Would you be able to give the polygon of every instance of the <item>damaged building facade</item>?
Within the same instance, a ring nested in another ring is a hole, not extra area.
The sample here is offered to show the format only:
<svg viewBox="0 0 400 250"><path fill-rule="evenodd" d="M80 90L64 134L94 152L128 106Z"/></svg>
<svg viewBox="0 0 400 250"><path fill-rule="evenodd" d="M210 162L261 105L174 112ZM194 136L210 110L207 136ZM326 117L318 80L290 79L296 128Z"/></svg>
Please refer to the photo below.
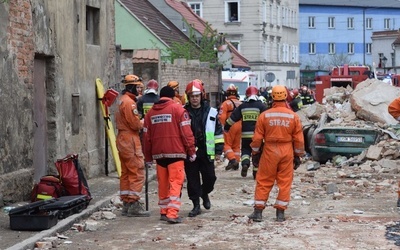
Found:
<svg viewBox="0 0 400 250"><path fill-rule="evenodd" d="M0 206L16 201L28 199L33 183L38 181L42 175L57 174L53 162L71 153L78 153L80 162L88 179L104 173L104 123L96 96L95 81L99 77L107 87L119 81L116 65L114 15L114 0L92 0L77 1L61 0L54 1L48 0L13 0L0 2L0 86L0 170Z"/></svg>

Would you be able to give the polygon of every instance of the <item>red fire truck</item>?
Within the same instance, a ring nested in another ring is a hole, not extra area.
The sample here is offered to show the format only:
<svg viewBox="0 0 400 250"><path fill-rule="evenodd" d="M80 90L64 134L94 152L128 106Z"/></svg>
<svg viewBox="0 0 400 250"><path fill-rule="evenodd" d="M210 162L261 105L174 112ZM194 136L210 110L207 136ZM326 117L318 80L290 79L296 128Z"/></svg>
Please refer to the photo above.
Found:
<svg viewBox="0 0 400 250"><path fill-rule="evenodd" d="M369 78L373 78L374 74L368 66L350 66L346 64L343 66L334 67L330 72L329 75L319 76L316 77L316 81L315 96L316 100L320 103L322 102L324 91L324 89L334 87L343 87L345 88L350 85L354 89L357 85L359 83Z"/></svg>

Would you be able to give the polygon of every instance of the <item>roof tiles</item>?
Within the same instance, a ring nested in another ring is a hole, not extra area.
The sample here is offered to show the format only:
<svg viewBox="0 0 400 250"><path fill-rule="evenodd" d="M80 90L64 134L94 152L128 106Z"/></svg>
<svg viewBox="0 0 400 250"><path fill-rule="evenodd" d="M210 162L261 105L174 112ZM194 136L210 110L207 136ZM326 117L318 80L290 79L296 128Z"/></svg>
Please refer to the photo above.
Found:
<svg viewBox="0 0 400 250"><path fill-rule="evenodd" d="M149 1L145 0L119 0L122 4L142 22L146 27L152 31L163 41L169 46L170 46L175 42L181 43L190 41L186 35L180 30L167 18L152 5Z"/></svg>

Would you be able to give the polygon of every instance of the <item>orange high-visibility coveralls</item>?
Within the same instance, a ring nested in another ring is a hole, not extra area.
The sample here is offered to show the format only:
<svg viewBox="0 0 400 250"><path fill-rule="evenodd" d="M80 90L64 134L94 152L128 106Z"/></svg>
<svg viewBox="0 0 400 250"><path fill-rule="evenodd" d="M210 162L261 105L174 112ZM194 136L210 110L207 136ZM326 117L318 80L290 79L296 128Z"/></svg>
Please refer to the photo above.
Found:
<svg viewBox="0 0 400 250"><path fill-rule="evenodd" d="M224 132L224 146L223 150L226 158L230 160L236 159L236 161L240 162L241 155L240 151L241 141L241 136L242 122L241 121L234 123L228 132ZM242 102L235 96L231 95L221 104L219 113L218 118L224 128L226 121L229 117L235 108L239 106Z"/></svg>
<svg viewBox="0 0 400 250"><path fill-rule="evenodd" d="M388 107L388 111L391 116L398 121L400 121L400 97L398 97L391 102ZM400 180L398 183L398 197L400 200Z"/></svg>
<svg viewBox="0 0 400 250"><path fill-rule="evenodd" d="M286 102L274 102L272 108L262 113L257 120L255 131L251 145L253 151L258 152L264 139L264 145L260 161L256 178L255 203L254 207L257 209L264 209L270 193L276 180L279 191L274 208L285 210L289 204L291 187L293 179L294 166L293 165L294 156L302 156L304 153L304 140L301 122L299 116L294 112L286 107Z"/></svg>
<svg viewBox="0 0 400 250"><path fill-rule="evenodd" d="M389 114L392 115L393 118L399 121L400 121L400 97L399 97L395 99L389 104L388 109Z"/></svg>
<svg viewBox="0 0 400 250"><path fill-rule="evenodd" d="M118 133L116 141L121 163L120 192L121 200L128 203L134 202L139 200L145 179L144 158L139 133L142 126L139 117L135 100L136 99L135 95L128 92L126 92L120 97L119 104L119 108L116 114L116 126L118 130Z"/></svg>
<svg viewBox="0 0 400 250"><path fill-rule="evenodd" d="M170 98L166 97L161 97L160 101L154 104L152 108L145 116L144 129L144 144L146 163L156 159L157 165L158 193L159 197L160 214L165 215L169 218L177 218L181 205L181 191L185 176L184 165L184 161L188 156L196 155L195 142L191 128L190 117L186 110L180 105Z"/></svg>

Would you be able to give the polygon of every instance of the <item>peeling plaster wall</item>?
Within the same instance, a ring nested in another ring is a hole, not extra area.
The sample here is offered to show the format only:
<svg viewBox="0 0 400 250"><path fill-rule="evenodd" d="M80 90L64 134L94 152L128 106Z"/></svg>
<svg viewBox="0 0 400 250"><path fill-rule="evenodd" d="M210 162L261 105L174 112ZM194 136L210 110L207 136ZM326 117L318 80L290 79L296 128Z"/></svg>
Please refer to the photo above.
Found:
<svg viewBox="0 0 400 250"><path fill-rule="evenodd" d="M106 88L117 83L115 64L115 53L114 0L97 1L93 0L38 0L34 1L24 0L14 0L0 5L0 171L0 200L2 196L5 204L28 199L33 183L34 167L33 136L35 129L33 118L34 87L33 83L34 59L38 58L45 61L46 71L47 139L48 150L47 167L48 173L55 173L54 161L70 153L77 153L81 164L88 178L104 174L104 124L96 96L95 81L97 77L101 78ZM86 6L99 9L99 32L98 44L87 44L86 18ZM79 104L76 110L73 109L73 94L79 96ZM79 121L78 129L73 130L74 119ZM109 166L110 172L115 168Z"/></svg>

